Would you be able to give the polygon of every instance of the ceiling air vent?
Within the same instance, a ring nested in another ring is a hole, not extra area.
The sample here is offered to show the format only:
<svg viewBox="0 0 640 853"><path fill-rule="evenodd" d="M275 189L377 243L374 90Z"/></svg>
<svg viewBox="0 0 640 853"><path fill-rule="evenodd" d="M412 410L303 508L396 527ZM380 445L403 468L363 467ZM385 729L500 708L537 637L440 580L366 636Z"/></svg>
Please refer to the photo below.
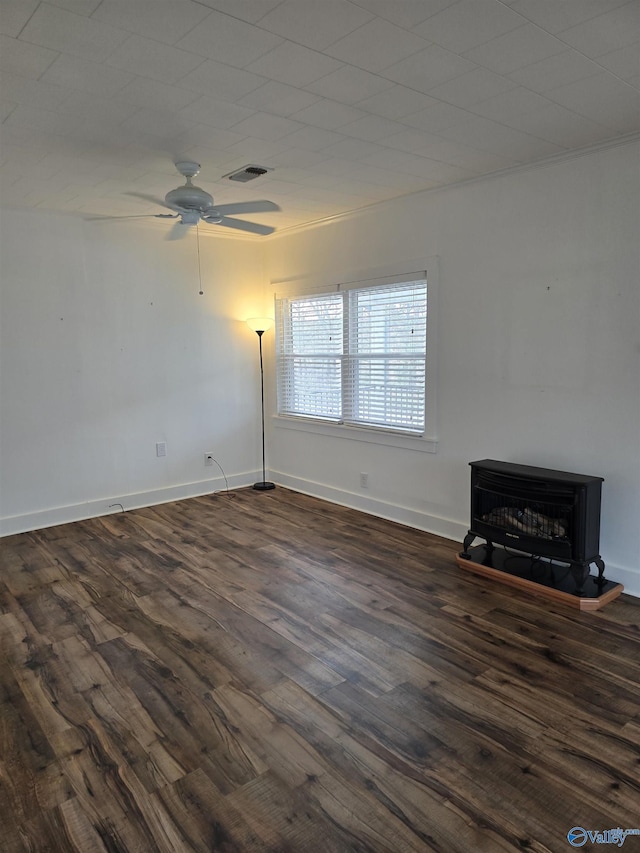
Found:
<svg viewBox="0 0 640 853"><path fill-rule="evenodd" d="M241 182L247 182L255 179L273 170L254 165L249 165L232 173L222 176L231 180Z"/></svg>

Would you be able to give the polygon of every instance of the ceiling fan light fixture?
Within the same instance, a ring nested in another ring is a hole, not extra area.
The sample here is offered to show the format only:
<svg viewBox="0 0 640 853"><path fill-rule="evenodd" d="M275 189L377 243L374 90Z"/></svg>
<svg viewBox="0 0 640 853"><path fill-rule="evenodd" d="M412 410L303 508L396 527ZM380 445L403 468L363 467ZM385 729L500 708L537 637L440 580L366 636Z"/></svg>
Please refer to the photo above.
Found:
<svg viewBox="0 0 640 853"><path fill-rule="evenodd" d="M198 210L188 210L181 214L181 223L184 225L197 225L200 218L200 214Z"/></svg>
<svg viewBox="0 0 640 853"><path fill-rule="evenodd" d="M280 212L280 207L275 203L264 199L241 201L215 205L213 196L201 188L193 185L191 179L200 169L199 164L191 161L179 161L175 163L178 170L186 179L185 184L168 192L163 200L147 194L132 191L126 194L172 210L173 214L147 214L152 217L171 218L177 220L168 238L172 240L185 235L186 231L179 226L184 225L198 225L201 219L206 224L220 226L263 236L273 233L275 227L235 217L239 214ZM251 167L263 171L259 167Z"/></svg>

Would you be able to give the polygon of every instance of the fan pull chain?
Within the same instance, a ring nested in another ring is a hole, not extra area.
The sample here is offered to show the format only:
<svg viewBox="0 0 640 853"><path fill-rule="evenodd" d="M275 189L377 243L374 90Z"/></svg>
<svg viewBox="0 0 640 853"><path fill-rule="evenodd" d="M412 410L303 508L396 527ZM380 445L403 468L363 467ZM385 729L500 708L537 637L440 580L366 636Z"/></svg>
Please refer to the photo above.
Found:
<svg viewBox="0 0 640 853"><path fill-rule="evenodd" d="M196 227L197 251L198 263L199 285L200 289L199 290L199 295L203 295L202 283L201 268L200 256L199 233L199 227L197 222Z"/></svg>

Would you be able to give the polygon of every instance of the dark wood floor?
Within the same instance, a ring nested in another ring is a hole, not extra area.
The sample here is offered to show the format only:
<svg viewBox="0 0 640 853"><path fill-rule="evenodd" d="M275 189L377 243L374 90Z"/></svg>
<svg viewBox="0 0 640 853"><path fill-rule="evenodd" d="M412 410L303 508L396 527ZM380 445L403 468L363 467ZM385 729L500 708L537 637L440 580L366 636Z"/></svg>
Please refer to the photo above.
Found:
<svg viewBox="0 0 640 853"><path fill-rule="evenodd" d="M290 851L309 853L436 851L568 851L567 832L576 825L589 830L640 827L640 605L625 595L598 612L585 614L540 601L461 571L454 563L456 545L441 539L279 488L266 494L250 490L189 500L6 538L0 544L0 850L68 853ZM640 851L640 837L630 837L623 849Z"/></svg>

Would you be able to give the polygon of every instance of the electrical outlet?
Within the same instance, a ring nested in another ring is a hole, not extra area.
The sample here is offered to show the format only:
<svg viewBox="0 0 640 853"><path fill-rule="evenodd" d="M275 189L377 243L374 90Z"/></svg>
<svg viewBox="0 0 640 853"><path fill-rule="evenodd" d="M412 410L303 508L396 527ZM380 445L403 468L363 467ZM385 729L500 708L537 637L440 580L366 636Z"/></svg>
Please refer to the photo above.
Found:
<svg viewBox="0 0 640 853"><path fill-rule="evenodd" d="M156 442L156 457L165 457L167 454L167 446L165 440L160 442Z"/></svg>
<svg viewBox="0 0 640 853"><path fill-rule="evenodd" d="M214 464L214 458L212 453L208 452L204 454L204 465L207 466L213 466Z"/></svg>
<svg viewBox="0 0 640 853"><path fill-rule="evenodd" d="M368 473L362 472L360 474L360 487L363 488L368 488L369 486L368 475L369 477Z"/></svg>

